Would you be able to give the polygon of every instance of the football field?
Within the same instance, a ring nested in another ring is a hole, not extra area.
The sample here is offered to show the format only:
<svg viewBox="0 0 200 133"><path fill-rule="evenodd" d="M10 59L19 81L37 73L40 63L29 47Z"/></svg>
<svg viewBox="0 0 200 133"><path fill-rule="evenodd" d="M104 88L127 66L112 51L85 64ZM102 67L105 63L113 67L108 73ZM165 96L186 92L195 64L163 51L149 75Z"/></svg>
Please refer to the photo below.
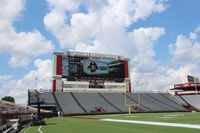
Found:
<svg viewBox="0 0 200 133"><path fill-rule="evenodd" d="M123 114L101 115L94 115L76 116L62 117L58 117L46 119L47 125L42 126L28 127L22 130L21 133L38 133L36 132L43 133L200 133L200 113L198 112L190 113L192 112L179 112L175 113L137 113L129 115L127 114Z"/></svg>

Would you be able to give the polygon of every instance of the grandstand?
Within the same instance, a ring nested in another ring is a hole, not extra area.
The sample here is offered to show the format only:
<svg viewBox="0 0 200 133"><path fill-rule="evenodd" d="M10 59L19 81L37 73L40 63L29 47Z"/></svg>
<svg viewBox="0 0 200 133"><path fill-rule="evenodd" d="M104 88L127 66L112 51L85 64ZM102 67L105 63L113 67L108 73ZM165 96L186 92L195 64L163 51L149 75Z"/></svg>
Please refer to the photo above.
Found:
<svg viewBox="0 0 200 133"><path fill-rule="evenodd" d="M31 122L31 114L36 114L38 109L30 106L26 106L13 103L1 100L0 103L0 132L17 132L25 125ZM51 111L43 110L41 110L41 113L46 116L51 115ZM50 95L46 96L49 97L49 96Z"/></svg>
<svg viewBox="0 0 200 133"><path fill-rule="evenodd" d="M188 82L186 83L179 84L175 84L173 89L170 89L174 91L175 95L175 96L180 98L179 101L180 102L182 102L182 104L186 103L185 107L189 108L191 110L195 111L199 111L200 109L200 87L199 78L192 76L188 75L187 78L188 78Z"/></svg>
<svg viewBox="0 0 200 133"><path fill-rule="evenodd" d="M52 96L54 93L56 100L54 98L54 102L57 110L58 111L62 112L67 115L70 114L76 114L99 113L127 113L129 108L125 105L133 105L132 107L132 111L137 112L138 112L135 105L137 105L140 101L140 106L139 107L141 108L140 112L168 112L187 111L191 111L187 108L188 104L188 103L184 101L180 102L181 98L176 96L171 96L170 94L166 93L144 93L142 92L138 95L140 95L140 100L139 102L138 100L137 93L107 93L81 92L45 92L44 91L43 96L47 97L43 99L42 103L48 103L48 96ZM102 112L98 109L101 108L104 110ZM45 104L42 106L41 107L45 107ZM29 93L34 93L30 91L29 91ZM30 94L31 97L34 94ZM30 103L34 103L31 100ZM60 110L59 108L58 106L60 106ZM126 104L125 102L126 99Z"/></svg>
<svg viewBox="0 0 200 133"><path fill-rule="evenodd" d="M43 106L43 109L52 110L56 109L55 108L55 102L54 97L52 93L42 93L40 94L41 106ZM30 91L34 91L30 93L27 93L31 96L28 96L28 102L29 102L31 103L27 103L33 107L37 107L38 106L37 103L37 97L35 95L35 90L28 90Z"/></svg>
<svg viewBox="0 0 200 133"><path fill-rule="evenodd" d="M30 106L26 106L13 103L1 100L0 103L0 115L11 115L15 114L13 115L23 114L27 114L36 113L37 111L37 109Z"/></svg>
<svg viewBox="0 0 200 133"><path fill-rule="evenodd" d="M126 113L130 111L130 109L135 112L169 112L199 110L200 108L199 102L197 102L200 97L195 95L195 98L188 96L177 95L173 96L167 93L154 93L150 92L132 93L129 72L129 59L122 56L117 55L113 55L93 53L80 52L70 51L64 52L53 52L53 66L52 87L52 91L43 91L40 95L40 99L41 107L44 109L54 110L56 112L61 112L66 115L75 114L103 113ZM28 95L28 104L31 106L36 107L36 102L37 100L35 96L34 91L29 90Z"/></svg>

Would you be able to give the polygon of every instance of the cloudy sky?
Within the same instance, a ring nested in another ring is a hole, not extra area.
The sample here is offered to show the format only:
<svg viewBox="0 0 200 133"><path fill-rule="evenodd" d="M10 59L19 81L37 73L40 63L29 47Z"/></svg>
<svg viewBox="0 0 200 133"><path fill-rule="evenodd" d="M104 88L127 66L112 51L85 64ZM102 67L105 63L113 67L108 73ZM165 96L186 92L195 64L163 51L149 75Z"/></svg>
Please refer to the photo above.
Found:
<svg viewBox="0 0 200 133"><path fill-rule="evenodd" d="M0 98L6 95L11 95L20 103L27 103L27 90L38 88L51 89L52 63L52 51L59 51L75 50L79 51L94 52L121 55L130 58L130 72L132 83L132 89L166 91L172 87L174 83L181 83L186 81L186 75L188 74L200 77L200 19L199 15L200 9L200 0L105 0L0 0L0 94Z"/></svg>

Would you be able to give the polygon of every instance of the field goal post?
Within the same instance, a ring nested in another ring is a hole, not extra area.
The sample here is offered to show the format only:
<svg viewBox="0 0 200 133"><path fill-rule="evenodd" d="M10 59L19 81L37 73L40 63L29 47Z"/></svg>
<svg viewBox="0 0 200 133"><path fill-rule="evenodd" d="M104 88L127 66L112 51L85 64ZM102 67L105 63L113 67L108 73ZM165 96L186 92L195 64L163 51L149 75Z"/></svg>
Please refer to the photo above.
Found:
<svg viewBox="0 0 200 133"><path fill-rule="evenodd" d="M138 104L133 103L132 105L132 103L128 103L127 100L127 96L130 92L128 91L130 90L129 87L130 87L129 84L131 80L129 79L131 78L125 78L126 87L125 96L125 106L128 107L128 114L131 114L131 110L133 106L134 108L136 105L138 112L140 110L141 102L140 98L140 94L138 90L137 96L137 100Z"/></svg>

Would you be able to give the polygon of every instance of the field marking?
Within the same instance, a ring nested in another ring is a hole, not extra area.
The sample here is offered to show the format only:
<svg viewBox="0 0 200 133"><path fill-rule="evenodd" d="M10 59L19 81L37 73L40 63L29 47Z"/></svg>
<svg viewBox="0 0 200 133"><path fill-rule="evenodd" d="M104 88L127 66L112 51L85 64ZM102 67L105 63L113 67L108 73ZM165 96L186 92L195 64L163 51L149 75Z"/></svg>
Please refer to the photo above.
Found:
<svg viewBox="0 0 200 133"><path fill-rule="evenodd" d="M200 125L187 124L173 123L159 122L144 121L140 121L126 120L112 119L100 119L103 121L117 122L128 123L141 124L148 125L152 125L165 126L176 127L191 128L196 129L200 129Z"/></svg>
<svg viewBox="0 0 200 133"><path fill-rule="evenodd" d="M24 130L24 132L22 133L26 133L30 127L30 126L25 129L24 127L23 129L20 133Z"/></svg>
<svg viewBox="0 0 200 133"><path fill-rule="evenodd" d="M163 116L173 117L182 116L186 116L183 114L168 114Z"/></svg>
<svg viewBox="0 0 200 133"><path fill-rule="evenodd" d="M41 131L41 127L43 126L39 126L38 130L40 133L44 133Z"/></svg>
<svg viewBox="0 0 200 133"><path fill-rule="evenodd" d="M157 118L169 119L175 118L176 117L172 117L162 116L164 117L159 117Z"/></svg>
<svg viewBox="0 0 200 133"><path fill-rule="evenodd" d="M24 128L19 132L22 133L24 129Z"/></svg>
<svg viewBox="0 0 200 133"><path fill-rule="evenodd" d="M74 116L63 116L66 118L76 118L86 120L99 120L99 118L90 117L86 117Z"/></svg>

